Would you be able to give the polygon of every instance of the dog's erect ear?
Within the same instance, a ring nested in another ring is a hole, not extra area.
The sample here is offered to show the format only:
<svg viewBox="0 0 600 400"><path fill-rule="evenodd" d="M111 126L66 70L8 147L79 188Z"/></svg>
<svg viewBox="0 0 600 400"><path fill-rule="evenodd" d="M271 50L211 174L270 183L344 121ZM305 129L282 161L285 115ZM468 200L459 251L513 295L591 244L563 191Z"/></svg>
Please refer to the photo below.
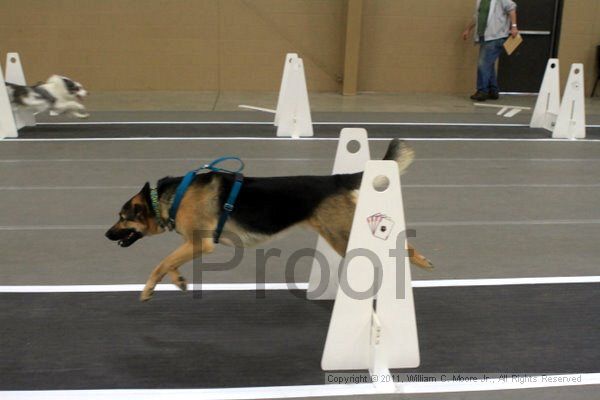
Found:
<svg viewBox="0 0 600 400"><path fill-rule="evenodd" d="M141 194L145 196L150 196L150 183L148 182L147 181L141 190L140 193Z"/></svg>
<svg viewBox="0 0 600 400"><path fill-rule="evenodd" d="M140 193L141 196L148 205L149 206L152 204L150 183L148 182L147 181L141 190Z"/></svg>

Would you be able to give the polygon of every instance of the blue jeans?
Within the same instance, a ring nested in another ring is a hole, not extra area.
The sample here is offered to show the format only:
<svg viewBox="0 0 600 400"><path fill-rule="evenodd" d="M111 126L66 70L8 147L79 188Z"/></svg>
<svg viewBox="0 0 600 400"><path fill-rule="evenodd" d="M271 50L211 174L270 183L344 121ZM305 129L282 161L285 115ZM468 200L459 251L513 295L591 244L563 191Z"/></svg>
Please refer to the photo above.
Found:
<svg viewBox="0 0 600 400"><path fill-rule="evenodd" d="M495 64L503 49L503 45L506 39L504 38L484 42L483 37L480 37L480 49L477 74L477 90L486 93L491 92L496 93L499 91L498 86L495 68Z"/></svg>

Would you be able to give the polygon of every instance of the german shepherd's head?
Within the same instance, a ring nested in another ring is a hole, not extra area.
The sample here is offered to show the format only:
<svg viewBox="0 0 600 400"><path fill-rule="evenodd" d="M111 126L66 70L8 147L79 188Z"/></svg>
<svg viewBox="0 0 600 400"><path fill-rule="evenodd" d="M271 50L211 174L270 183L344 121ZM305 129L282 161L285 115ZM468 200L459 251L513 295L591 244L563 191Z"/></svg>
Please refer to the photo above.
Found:
<svg viewBox="0 0 600 400"><path fill-rule="evenodd" d="M105 236L112 241L118 241L118 245L122 247L128 247L141 238L147 235L155 233L157 228L153 212L151 208L150 188L150 184L147 182L140 192L135 195L123 205L119 213L119 220L106 232Z"/></svg>

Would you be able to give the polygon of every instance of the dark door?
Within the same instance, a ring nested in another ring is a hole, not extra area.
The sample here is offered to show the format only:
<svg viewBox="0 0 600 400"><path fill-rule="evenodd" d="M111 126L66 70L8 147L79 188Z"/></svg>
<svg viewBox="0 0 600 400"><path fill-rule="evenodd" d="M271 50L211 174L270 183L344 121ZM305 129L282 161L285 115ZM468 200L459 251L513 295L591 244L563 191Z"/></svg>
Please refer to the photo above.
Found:
<svg viewBox="0 0 600 400"><path fill-rule="evenodd" d="M562 11L562 0L516 0L518 7L517 11L518 25L524 40L520 47L509 57L504 52L500 57L498 69L498 81L501 92L532 93L538 93L542 81L548 59L556 56L558 48L558 41L561 15Z"/></svg>

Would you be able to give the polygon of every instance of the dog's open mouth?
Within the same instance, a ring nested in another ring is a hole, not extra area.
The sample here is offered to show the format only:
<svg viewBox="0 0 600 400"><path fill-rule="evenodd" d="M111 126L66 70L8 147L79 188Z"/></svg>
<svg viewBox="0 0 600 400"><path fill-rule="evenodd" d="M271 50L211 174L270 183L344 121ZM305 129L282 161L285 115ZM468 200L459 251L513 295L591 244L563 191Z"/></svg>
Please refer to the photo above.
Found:
<svg viewBox="0 0 600 400"><path fill-rule="evenodd" d="M117 244L122 247L128 247L143 236L140 232L133 230L132 230L123 238L118 240Z"/></svg>

